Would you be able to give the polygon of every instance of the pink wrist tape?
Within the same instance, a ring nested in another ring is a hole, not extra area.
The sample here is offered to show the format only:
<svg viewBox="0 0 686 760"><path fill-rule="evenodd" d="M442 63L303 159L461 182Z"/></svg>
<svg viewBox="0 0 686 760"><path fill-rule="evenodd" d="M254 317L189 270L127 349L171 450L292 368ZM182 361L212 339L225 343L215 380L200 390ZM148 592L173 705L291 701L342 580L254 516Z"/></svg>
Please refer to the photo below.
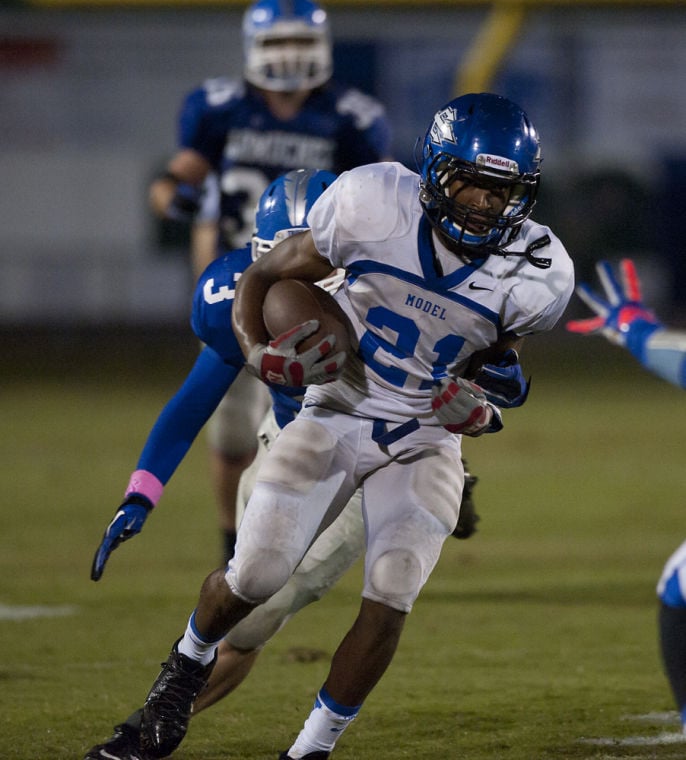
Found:
<svg viewBox="0 0 686 760"><path fill-rule="evenodd" d="M160 480L151 473L145 470L137 470L131 474L128 486L125 492L125 497L134 492L142 494L150 500L155 506L163 494L164 487Z"/></svg>

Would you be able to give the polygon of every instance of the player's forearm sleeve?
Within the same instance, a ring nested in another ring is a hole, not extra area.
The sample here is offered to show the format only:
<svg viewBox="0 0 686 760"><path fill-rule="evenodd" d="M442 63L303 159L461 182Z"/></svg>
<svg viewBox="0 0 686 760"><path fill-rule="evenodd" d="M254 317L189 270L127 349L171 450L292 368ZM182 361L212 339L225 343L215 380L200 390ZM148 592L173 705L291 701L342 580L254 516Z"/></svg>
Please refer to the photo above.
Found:
<svg viewBox="0 0 686 760"><path fill-rule="evenodd" d="M641 353L638 357L643 365L645 367L664 379L682 388L686 388L686 332L667 329L658 329L649 336L644 345Z"/></svg>

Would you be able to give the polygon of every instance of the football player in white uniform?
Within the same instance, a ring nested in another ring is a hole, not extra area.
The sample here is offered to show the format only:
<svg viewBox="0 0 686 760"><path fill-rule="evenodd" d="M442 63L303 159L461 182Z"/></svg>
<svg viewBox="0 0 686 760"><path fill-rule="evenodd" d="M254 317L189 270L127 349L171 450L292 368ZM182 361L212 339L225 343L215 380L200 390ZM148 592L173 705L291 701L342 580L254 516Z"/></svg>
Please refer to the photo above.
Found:
<svg viewBox="0 0 686 760"><path fill-rule="evenodd" d="M686 388L686 331L669 328L663 325L654 313L643 305L640 282L633 260L624 259L619 263L620 279L616 278L610 263L606 261L597 262L596 268L604 293L600 296L584 283L577 288L578 295L595 313L594 317L569 322L566 327L569 331L581 334L601 334L614 344L624 347L648 370L680 388ZM660 646L664 666L680 715L682 730L686 734L686 541L667 560L657 585L657 593L660 601L659 620Z"/></svg>
<svg viewBox="0 0 686 760"><path fill-rule="evenodd" d="M233 313L234 331L253 372L263 379L280 375L287 387L297 377L308 387L300 413L279 435L262 464L239 531L235 555L227 567L212 572L202 585L198 604L146 699L141 728L141 750L146 757L163 757L174 751L186 733L193 703L212 669L219 642L241 619L285 585L313 541L336 517L360 486L366 534L364 585L359 615L338 648L309 718L282 760L324 760L392 660L406 616L437 561L443 543L457 523L462 488L461 435L477 436L502 429L501 413L478 385L464 378L474 354L496 344L517 346L525 336L552 328L564 310L573 289L573 266L562 244L549 228L530 220L540 178L540 140L532 123L516 103L486 92L456 98L436 113L424 138L419 175L396 163L372 164L345 172L320 196L307 217L309 231L284 241L246 270L238 282ZM316 321L269 342L260 308L269 285L280 279L297 278L317 282L333 268L344 268L347 280L336 296L354 326L359 348L347 358L326 338L302 356L289 347L318 329Z"/></svg>
<svg viewBox="0 0 686 760"><path fill-rule="evenodd" d="M213 261L200 276L196 289L191 320L194 332L205 347L178 392L169 400L152 429L139 459L124 501L105 534L93 567L93 579L99 579L112 549L141 529L144 517L154 505L196 436L228 387L233 388L246 361L230 327L235 281L252 261L269 252L280 239L305 230L307 212L336 175L323 170L297 170L286 173L270 184L261 198L256 211L256 225L251 245ZM235 689L245 679L264 645L300 609L323 596L364 552L364 531L359 488L338 518L314 543L286 585L229 632L219 647L218 658L207 685L193 705L196 714ZM258 466L282 428L292 420L300 407L304 389L270 389L272 405L258 431L258 455L240 478L237 509L239 523L253 487ZM506 365L481 365L477 376L493 403L511 407L523 404L529 390L519 365L506 356ZM115 727L112 737L88 750L84 760L135 760L140 754L139 737L142 710L137 710ZM470 496L476 478L466 474L458 525L452 535L467 539L474 531L477 517ZM343 280L338 271L319 285L334 292Z"/></svg>

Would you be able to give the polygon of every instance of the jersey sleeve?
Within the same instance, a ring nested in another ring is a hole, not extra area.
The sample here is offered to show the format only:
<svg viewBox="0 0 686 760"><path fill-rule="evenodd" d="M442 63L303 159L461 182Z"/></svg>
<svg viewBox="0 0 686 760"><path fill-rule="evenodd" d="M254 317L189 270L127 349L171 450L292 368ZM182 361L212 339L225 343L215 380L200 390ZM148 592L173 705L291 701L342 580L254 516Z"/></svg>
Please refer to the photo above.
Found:
<svg viewBox="0 0 686 760"><path fill-rule="evenodd" d="M185 97L180 110L177 127L177 142L179 148L193 150L199 153L213 166L219 165L226 139L226 129L213 116L220 109L228 109L233 98L240 93L240 84L232 80L221 78L206 80L201 87L194 89Z"/></svg>
<svg viewBox="0 0 686 760"><path fill-rule="evenodd" d="M317 200L308 214L307 223L311 230L317 250L336 267L344 268L357 255L358 243L379 242L402 234L408 230L412 222L409 206L398 202L398 198L409 192L416 192L416 176L399 163L387 162L359 167L344 173Z"/></svg>
<svg viewBox="0 0 686 760"><path fill-rule="evenodd" d="M204 88L198 88L189 93L184 100L179 115L177 129L177 141L179 148L185 148L200 151L202 140L203 121L207 110Z"/></svg>
<svg viewBox="0 0 686 760"><path fill-rule="evenodd" d="M552 259L550 269L540 269L523 260L511 279L511 283L505 282L505 286L509 291L504 307L503 324L506 329L520 336L531 335L552 329L565 311L574 289L574 273L573 264L561 241L546 227L536 224L536 235L548 234L550 242L539 254Z"/></svg>
<svg viewBox="0 0 686 760"><path fill-rule="evenodd" d="M340 136L335 163L337 173L367 164L390 160L391 154L392 130L384 106L373 97L353 88L343 90L337 99L336 110L346 117L346 127Z"/></svg>

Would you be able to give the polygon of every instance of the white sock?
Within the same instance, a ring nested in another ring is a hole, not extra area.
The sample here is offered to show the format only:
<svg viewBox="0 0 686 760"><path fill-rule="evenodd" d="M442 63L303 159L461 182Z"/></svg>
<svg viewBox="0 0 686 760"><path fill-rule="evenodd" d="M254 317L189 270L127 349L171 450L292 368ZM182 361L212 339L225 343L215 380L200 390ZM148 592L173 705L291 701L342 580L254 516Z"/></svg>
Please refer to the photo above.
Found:
<svg viewBox="0 0 686 760"><path fill-rule="evenodd" d="M207 665L213 660L219 641L212 642L205 639L198 631L195 625L195 610L190 617L188 623L184 636L179 642L178 647L178 651L191 659L199 662L203 665Z"/></svg>
<svg viewBox="0 0 686 760"><path fill-rule="evenodd" d="M354 719L357 715L361 706L349 707L337 704L323 687L317 696L314 706L301 731L293 745L288 751L288 756L296 760L311 752L318 751L331 751L341 734Z"/></svg>

